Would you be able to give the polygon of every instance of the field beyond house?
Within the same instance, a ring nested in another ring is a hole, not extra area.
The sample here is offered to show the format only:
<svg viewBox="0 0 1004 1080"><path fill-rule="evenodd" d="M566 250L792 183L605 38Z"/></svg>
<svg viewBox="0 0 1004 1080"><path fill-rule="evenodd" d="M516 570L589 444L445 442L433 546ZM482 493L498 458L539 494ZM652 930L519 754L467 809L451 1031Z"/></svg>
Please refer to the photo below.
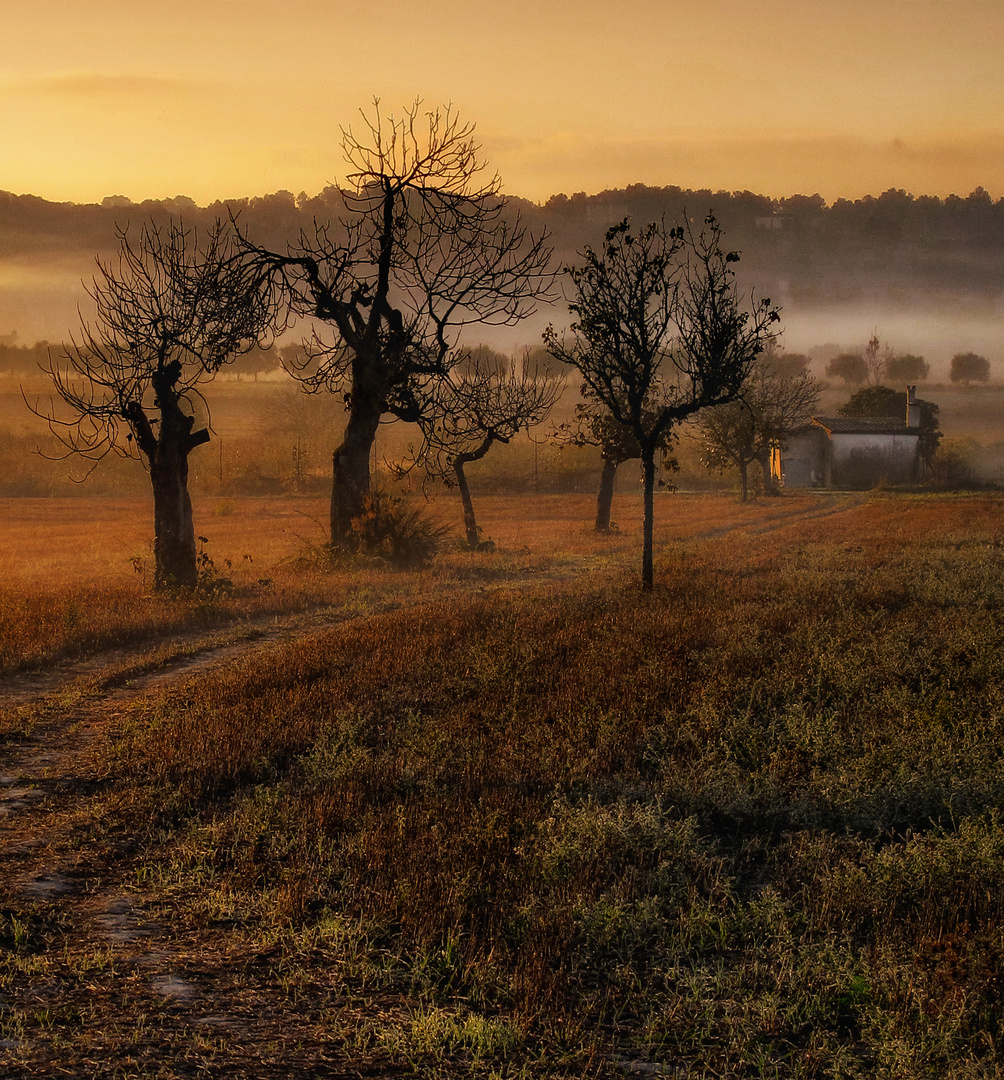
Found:
<svg viewBox="0 0 1004 1080"><path fill-rule="evenodd" d="M0 927L0 1070L6 1076L622 1077L1000 1077L1004 1023L1004 497L879 494L788 496L744 506L725 496L658 495L655 591L640 593L640 497L618 495L613 536L594 536L588 496L495 497L477 506L496 551L471 554L450 543L428 569L324 561L323 500L215 500L198 509L210 578L230 585L174 600L150 596L144 500L7 500L0 503L0 663L11 687L0 715L0 761L26 761L34 738L73 742L86 722L102 733L58 786L39 773L44 797L3 819ZM456 500L442 497L431 513L455 522ZM64 668L46 691L24 688ZM199 665L226 644L226 660Z"/></svg>

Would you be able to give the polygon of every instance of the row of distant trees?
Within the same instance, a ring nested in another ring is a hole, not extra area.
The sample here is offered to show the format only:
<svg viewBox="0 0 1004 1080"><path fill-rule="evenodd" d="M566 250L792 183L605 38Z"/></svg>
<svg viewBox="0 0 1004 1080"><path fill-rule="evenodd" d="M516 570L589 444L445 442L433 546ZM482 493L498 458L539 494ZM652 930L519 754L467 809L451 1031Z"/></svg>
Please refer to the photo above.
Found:
<svg viewBox="0 0 1004 1080"><path fill-rule="evenodd" d="M883 345L874 334L863 350L839 354L828 361L825 371L827 376L840 379L845 385L860 385L866 383L877 386L889 381L899 383L918 383L926 381L930 375L930 365L922 356L907 354L898 355L887 345ZM972 352L955 354L951 359L949 376L951 381L968 386L972 383L988 383L992 366L987 358Z"/></svg>
<svg viewBox="0 0 1004 1080"><path fill-rule="evenodd" d="M847 386L924 383L930 380L932 365L922 356L906 353L898 354L874 335L868 344L858 349L831 355L825 364L825 375ZM278 371L303 369L309 353L301 342L260 342L228 363L228 372L239 377L257 380L261 375ZM64 344L41 341L30 344L18 344L16 332L0 337L0 371L18 375L28 374L48 368L50 351L63 352ZM950 360L949 378L955 384L989 383L992 363L984 356L971 352L956 353ZM469 350L457 361L462 370L476 362L496 367L509 363L511 359L483 344ZM561 365L541 347L527 349L532 362L542 370ZM787 369L807 370L814 363L807 354L792 352L783 355Z"/></svg>
<svg viewBox="0 0 1004 1080"><path fill-rule="evenodd" d="M902 189L890 189L878 196L828 203L816 194L776 199L753 193L638 185L591 194L554 195L543 207L515 198L508 199L506 214L519 214L534 232L548 231L560 262L571 262L585 244L597 245L606 226L629 215L634 221L677 220L712 206L732 244L745 252L743 267L749 278L774 291L785 281L795 300L823 304L863 297L872 301L886 289L914 307L930 295L942 300L949 295L996 297L1004 239L1004 201L979 188L965 197L914 196ZM106 205L53 204L33 196L0 193L0 229L5 251L22 257L72 249L111 257L115 247L114 224L128 220L153 220L162 227L175 215L204 230L233 211L240 213L258 242L282 248L288 238L310 229L314 220L336 220L346 213L342 187L332 186L315 195L282 191L260 197L226 200L202 208L182 197L133 203L122 197L109 198Z"/></svg>
<svg viewBox="0 0 1004 1080"><path fill-rule="evenodd" d="M655 222L635 230L626 219L608 230L601 248L585 247L578 264L559 271L545 233L533 233L501 193L499 177L485 178L472 130L449 107L422 114L417 103L398 118L366 113L359 135L345 128L342 147L350 168L339 219L321 219L279 248L251 238L238 220L219 221L200 233L176 220L120 230L118 259L100 264L90 291L95 313L83 319L77 338L48 364L59 404L42 410L70 453L97 461L110 452L139 454L148 467L154 494L156 587L191 587L197 580L194 523L187 483L189 454L211 438L207 429L195 430L196 407L205 383L225 365L266 348L295 324L312 330L285 365L307 392L337 394L348 412L344 434L332 457L331 543L348 545L374 507L369 464L376 431L387 418L415 423L423 436L410 466L453 478L462 491L469 540L478 539L463 467L546 416L560 391L559 379L529 362L490 369L462 345L462 333L471 326L513 326L555 295L555 279L563 275L575 321L564 333L549 329L544 342L550 355L581 374L592 402L636 442L644 472L643 586L651 589L655 457L682 419L738 398L756 359L772 342L779 313L766 297L744 304L734 278L739 254L724 247L721 226L710 212L700 224Z"/></svg>

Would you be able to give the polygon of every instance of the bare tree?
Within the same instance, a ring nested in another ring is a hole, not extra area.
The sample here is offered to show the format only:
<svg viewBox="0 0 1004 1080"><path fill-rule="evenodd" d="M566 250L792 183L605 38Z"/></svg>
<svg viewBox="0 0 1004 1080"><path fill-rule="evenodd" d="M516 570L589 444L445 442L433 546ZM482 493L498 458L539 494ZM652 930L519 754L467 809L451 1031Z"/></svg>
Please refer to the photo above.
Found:
<svg viewBox="0 0 1004 1080"><path fill-rule="evenodd" d="M194 430L196 405L204 401L198 387L223 365L255 347L273 325L275 312L269 301L269 291L234 246L232 234L218 221L200 245L197 233L173 221L164 229L152 224L144 225L134 240L126 229L120 230L118 264L98 263L98 273L88 291L96 309L93 325L82 317L81 333L59 357L50 357L48 371L64 410L51 403L47 411L34 407L60 438L67 453L96 462L112 451L126 455L137 451L148 467L154 496L155 554L155 588L191 587L197 580L196 544L188 480L189 453L211 439L208 429Z"/></svg>
<svg viewBox="0 0 1004 1080"><path fill-rule="evenodd" d="M874 332L863 352L863 359L868 372L867 379L873 385L882 385L886 378L890 361L895 357L891 349L887 344L884 348Z"/></svg>
<svg viewBox="0 0 1004 1080"><path fill-rule="evenodd" d="M763 476L764 491L773 492L770 463L773 448L783 446L786 434L794 427L807 421L818 406L820 385L805 368L799 374L791 374L795 369L780 352L768 347L755 361L740 394L734 401L701 412L698 429L703 445L702 459L709 468L735 467L739 473L742 502L747 502L749 494L748 470L751 464L759 463Z"/></svg>
<svg viewBox="0 0 1004 1080"><path fill-rule="evenodd" d="M564 379L558 374L541 372L525 354L522 360L502 370L494 356L474 354L455 368L450 377L437 383L423 412L421 424L425 440L415 462L424 465L429 476L437 477L457 486L462 500L466 538L470 547L477 548L481 541L466 473L467 466L484 458L495 443L508 444L521 430L531 428L544 422L564 389Z"/></svg>
<svg viewBox="0 0 1004 1080"><path fill-rule="evenodd" d="M578 317L569 340L560 338L551 327L544 335L548 348L557 358L577 368L587 384L618 422L630 429L641 447L644 489L643 589L650 590L653 584L653 524L656 450L668 429L705 407L733 400L738 395L756 356L765 349L779 315L768 299L753 303L751 312L742 311L732 267L740 255L722 250L720 225L710 212L698 233L688 224L667 230L663 223L653 223L633 234L626 219L607 231L601 253L585 248L582 265L567 270L576 291L569 309Z"/></svg>
<svg viewBox="0 0 1004 1080"><path fill-rule="evenodd" d="M326 332L315 336L306 366L294 371L309 391L329 390L343 395L349 416L342 443L334 452L331 521L332 542L344 540L366 503L370 487L370 451L381 418L386 415L417 423L430 384L447 376L460 332L469 324L513 325L532 313L538 300L548 298L554 275L548 270L551 252L544 236L532 237L501 193L499 175L485 179L472 124L462 124L450 105L422 115L418 100L399 117L382 118L377 100L371 113L363 113L362 134L343 128L342 147L350 171L341 192L345 218L335 223L319 222L283 255L247 243L258 264L269 268L291 299L293 313L323 322Z"/></svg>

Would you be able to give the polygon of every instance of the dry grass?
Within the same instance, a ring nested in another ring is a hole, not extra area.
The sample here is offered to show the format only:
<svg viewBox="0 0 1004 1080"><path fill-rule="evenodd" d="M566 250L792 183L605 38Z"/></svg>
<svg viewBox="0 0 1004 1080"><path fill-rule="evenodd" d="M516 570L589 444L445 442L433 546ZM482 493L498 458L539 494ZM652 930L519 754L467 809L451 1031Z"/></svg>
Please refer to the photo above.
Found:
<svg viewBox="0 0 1004 1080"><path fill-rule="evenodd" d="M200 509L196 524L218 576L230 578L235 588L213 595L202 594L171 600L152 596L151 513L148 499L0 499L0 674L183 631L202 630L270 615L333 607L359 609L389 591L401 597L475 579L493 581L586 562L591 566L634 565L640 540L640 497L621 496L614 507L623 532L598 544L589 527L593 500L588 496L487 497L478 503L485 531L499 546L498 556L484 557L459 550L445 553L432 570L402 577L376 562L331 567L323 557L328 507L324 499L214 499ZM778 512L775 506L741 508L732 498L665 496L660 505L659 537L665 540L753 522ZM430 514L448 524L459 519L458 499L444 496L430 505ZM785 513L814 504L809 497L785 500Z"/></svg>
<svg viewBox="0 0 1004 1080"><path fill-rule="evenodd" d="M218 1008L260 1026L198 1046L183 1041L182 1011L144 1006L143 1025L121 1005L131 968L84 974L81 946L48 910L7 912L11 955L0 975L24 1070L43 1069L86 1013L94 1075L117 1075L93 1048L141 1073L168 1059L184 1071L245 1068L254 1053L260 1075L616 1076L642 1067L697 1077L999 1077L1004 1013L999 974L1004 957L1004 696L1004 504L993 498L879 498L830 506L777 501L753 507L666 497L654 594L641 595L634 584L638 543L630 503L620 508L626 535L599 542L541 500L516 523L513 502L498 502L488 532L526 555L450 556L426 583L467 580L497 587L443 593L417 607L362 617L164 693L134 716L113 764L122 781L103 801L81 861L131 887L170 927L186 969ZM29 987L47 977L65 1008L40 1017ZM536 567L551 574L537 586L506 584Z"/></svg>

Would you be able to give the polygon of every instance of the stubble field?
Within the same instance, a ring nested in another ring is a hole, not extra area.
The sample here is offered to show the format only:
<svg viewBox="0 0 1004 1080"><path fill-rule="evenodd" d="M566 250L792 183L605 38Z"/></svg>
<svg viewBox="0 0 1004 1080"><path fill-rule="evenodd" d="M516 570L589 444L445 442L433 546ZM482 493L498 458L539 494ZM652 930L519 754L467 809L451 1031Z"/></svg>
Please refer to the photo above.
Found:
<svg viewBox="0 0 1004 1080"><path fill-rule="evenodd" d="M728 497L660 496L654 593L638 592L639 501L624 495L614 509L622 531L605 539L589 534L590 500L573 497L491 499L478 508L495 553L447 551L428 569L403 573L372 563L325 566L319 556L324 503L241 501L208 508L198 525L227 589L175 600L152 599L142 581L143 503L81 504L51 520L52 504L4 503L0 539L0 661L7 673L0 770L25 793L5 800L0 938L0 1064L9 1076L390 1076L999 1077L1004 939L1002 612L1004 605L1004 500L997 497L878 494L786 497L743 507Z"/></svg>

